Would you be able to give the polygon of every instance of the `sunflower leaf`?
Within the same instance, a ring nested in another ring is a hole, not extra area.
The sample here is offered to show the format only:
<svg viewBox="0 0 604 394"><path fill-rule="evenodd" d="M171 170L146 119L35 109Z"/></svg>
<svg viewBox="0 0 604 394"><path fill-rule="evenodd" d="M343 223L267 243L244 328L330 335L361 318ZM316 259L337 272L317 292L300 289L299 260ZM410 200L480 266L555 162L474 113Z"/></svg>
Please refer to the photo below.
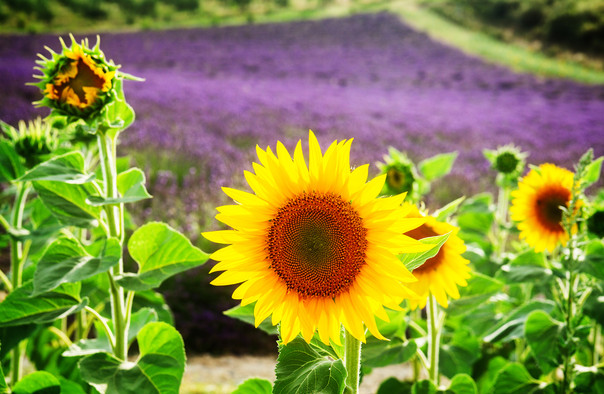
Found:
<svg viewBox="0 0 604 394"><path fill-rule="evenodd" d="M329 357L320 354L302 339L298 337L288 344L280 346L278 359L275 371L276 377L273 390L273 394L297 393L316 393L314 392L342 394L346 386L345 381L347 374L344 364L340 359L335 360Z"/></svg>
<svg viewBox="0 0 604 394"><path fill-rule="evenodd" d="M186 237L166 224L158 222L152 222L144 225L135 231L129 240L128 247L131 256L139 265L138 273L127 273L118 277L117 282L126 289L136 291L147 290L158 287L164 280L176 274L201 265L207 261L209 256L191 243Z"/></svg>
<svg viewBox="0 0 604 394"><path fill-rule="evenodd" d="M516 363L512 363L503 368L496 377L493 387L494 388L493 392L500 393L514 393L518 394L523 393L529 393L534 392L539 386L539 382L533 378L522 364Z"/></svg>
<svg viewBox="0 0 604 394"><path fill-rule="evenodd" d="M13 388L13 393L18 394L33 394L38 393L57 394L61 394L61 385L58 379L51 373L44 371L37 371L28 375L19 381Z"/></svg>
<svg viewBox="0 0 604 394"><path fill-rule="evenodd" d="M13 145L8 141L4 140L0 140L0 182L12 181L20 177L25 171L24 167ZM3 124L0 120L0 125Z"/></svg>
<svg viewBox="0 0 604 394"><path fill-rule="evenodd" d="M560 344L564 327L564 323L555 320L548 314L541 310L534 310L527 318L525 325L525 337L540 367L545 375L561 364L561 351Z"/></svg>
<svg viewBox="0 0 604 394"><path fill-rule="evenodd" d="M425 261L435 256L439 251L442 246L447 240L449 238L450 232L442 235L432 237L422 238L419 242L430 245L435 245L430 249L424 252L412 253L407 253L399 255L399 259L405 266L411 272L419 267L425 263Z"/></svg>
<svg viewBox="0 0 604 394"><path fill-rule="evenodd" d="M272 394L272 385L270 381L264 379L256 378L251 378L246 380L238 386L236 390L231 393L234 394Z"/></svg>
<svg viewBox="0 0 604 394"><path fill-rule="evenodd" d="M80 184L90 182L95 178L95 174L86 174L84 167L84 158L82 154L76 151L57 156L41 163L27 172L17 180L20 181L57 181L75 184Z"/></svg>
<svg viewBox="0 0 604 394"><path fill-rule="evenodd" d="M119 262L121 255L121 248L117 239L113 238L107 239L99 256L91 256L80 244L75 238L71 238L63 237L56 240L49 246L38 262L34 276L34 296L51 290L63 283L75 283L93 276L99 273L104 272Z"/></svg>
<svg viewBox="0 0 604 394"><path fill-rule="evenodd" d="M151 198L152 197L145 188L145 175L139 168L132 168L119 174L117 178L117 187L122 197L116 198L106 198L99 196L92 196L87 199L87 203L93 206L122 203L129 203Z"/></svg>
<svg viewBox="0 0 604 394"><path fill-rule="evenodd" d="M440 178L446 175L450 172L458 154L457 152L451 152L449 153L439 154L427 159L421 161L418 165L420 171L424 178L428 181L432 181L436 179Z"/></svg>
<svg viewBox="0 0 604 394"><path fill-rule="evenodd" d="M101 208L91 206L86 203L86 199L96 193L95 189L89 184L72 184L56 181L34 181L33 184L36 191L44 204L58 220L66 224L82 227L97 226L101 217Z"/></svg>
<svg viewBox="0 0 604 394"><path fill-rule="evenodd" d="M185 357L184 344L182 338L175 328L165 323L156 322L147 324L137 335L137 339L140 350L140 355L136 363L120 360L106 352L96 353L81 359L79 365L83 379L93 384L107 384L107 394L116 393L178 393L185 366Z"/></svg>

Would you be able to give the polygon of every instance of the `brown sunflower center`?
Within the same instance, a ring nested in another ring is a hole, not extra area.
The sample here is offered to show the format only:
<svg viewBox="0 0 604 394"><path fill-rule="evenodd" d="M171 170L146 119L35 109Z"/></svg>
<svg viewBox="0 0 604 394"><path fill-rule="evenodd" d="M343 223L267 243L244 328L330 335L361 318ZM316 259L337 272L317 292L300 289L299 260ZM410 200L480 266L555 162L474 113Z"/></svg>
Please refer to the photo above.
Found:
<svg viewBox="0 0 604 394"><path fill-rule="evenodd" d="M311 192L303 194L292 199L280 209L272 221L268 234L267 247L272 270L285 282L288 289L296 292L303 297L327 297L332 298L349 288L365 263L367 245L366 230L363 226L362 219L349 203L336 194Z"/></svg>
<svg viewBox="0 0 604 394"><path fill-rule="evenodd" d="M563 212L560 207L563 206L567 206L570 200L570 190L563 188L552 188L545 190L537 197L535 210L537 218L540 224L552 231L559 232L564 231L562 224L562 216Z"/></svg>
<svg viewBox="0 0 604 394"><path fill-rule="evenodd" d="M437 269L441 262L443 257L443 246L436 255L431 258L427 259L422 265L413 271L415 273L424 273L433 270ZM419 240L424 238L442 235L435 232L432 228L425 224L422 225L404 234L414 239Z"/></svg>
<svg viewBox="0 0 604 394"><path fill-rule="evenodd" d="M62 93L65 88L70 87L82 103L86 101L84 87L91 87L100 90L104 84L104 79L98 76L93 69L80 58L77 61L76 65L70 64L65 67L71 68L76 67L77 71L74 77L69 79L57 86L58 96L63 97ZM66 73L70 71L66 69Z"/></svg>

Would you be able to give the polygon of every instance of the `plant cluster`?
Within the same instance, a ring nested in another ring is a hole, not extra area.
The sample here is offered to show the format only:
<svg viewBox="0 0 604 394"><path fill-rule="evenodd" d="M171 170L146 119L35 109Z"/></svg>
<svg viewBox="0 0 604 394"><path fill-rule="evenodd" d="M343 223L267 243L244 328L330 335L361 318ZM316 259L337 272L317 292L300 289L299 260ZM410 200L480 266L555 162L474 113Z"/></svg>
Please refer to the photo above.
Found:
<svg viewBox="0 0 604 394"><path fill-rule="evenodd" d="M122 72L119 66L106 59L98 41L92 48L85 39L80 44L73 39L69 46L62 41L61 51L38 61L39 81L36 85L44 97L36 103L52 110L47 118L19 124L18 130L2 122L3 136L0 140L0 172L5 203L0 211L0 219L10 251L10 270L0 276L5 297L0 304L0 337L2 366L13 393L54 392L83 393L104 392L109 393L144 392L178 393L185 365L183 338L173 326L173 318L162 297L156 290L164 280L178 273L204 264L209 257L175 229L162 222L150 222L136 228L129 226L127 206L152 197L145 188L145 175L141 169L129 166L127 158L117 159L118 139L134 120L134 112L125 99L122 81L135 78ZM23 377L23 360L27 356L37 371ZM139 357L133 362L128 351L136 341ZM5 391L8 385L2 375L0 385Z"/></svg>
<svg viewBox="0 0 604 394"><path fill-rule="evenodd" d="M227 271L211 282L216 285L242 283L232 296L242 300L242 305L225 312L229 316L249 322L269 333L278 333L281 339L274 383L253 378L241 384L236 392L286 393L301 387L307 392L356 393L358 389L358 360L362 377L378 367L411 363L414 369L413 379L406 381L389 378L381 384L378 393L507 393L518 392L563 393L604 393L604 344L602 340L602 308L604 243L593 218L601 215L602 193L590 198L584 191L599 180L603 156L595 160L591 150L582 156L572 172L548 163L535 167L522 177L527 154L511 146L503 146L494 151L485 150L484 155L498 173L499 194L495 200L489 192L454 201L430 215L409 202L401 220L424 219L403 232L408 236L436 246L430 250L399 254L398 259L418 280L404 285L416 295L408 293L403 303L382 313L357 298L353 308L367 329L351 335L353 315L347 308L340 293L330 295L323 301L332 308L322 312L301 294L295 302L286 297L281 301L268 276L264 277L262 287L257 287L253 278L265 275L254 272L254 258L243 260L232 255L251 239L246 232L263 237L260 227L251 227L244 214L245 205L269 201L260 185L274 184L277 178L267 178L274 167L265 172L255 165L256 178L246 176L256 195L228 190L224 191L241 204L237 210L221 208L217 218L235 229L203 234L216 242L232 244L210 256L223 261L214 269ZM403 153L391 147L385 163L377 163L383 173L377 189L390 196L387 184L391 169L413 165ZM451 169L455 155L426 159L421 166L424 174L447 175ZM317 324L318 336L305 331L304 308L314 311L313 324ZM344 324L341 331L322 326L323 314ZM356 297L380 294L376 287L349 290ZM260 162L269 165L272 151L259 153ZM389 270L406 272L393 262L388 262ZM286 310L299 311L292 315L284 322ZM373 257L367 255L367 264L373 264ZM378 319L365 315L370 310ZM272 324L264 319L272 314ZM281 320L279 330L272 327ZM302 335L292 340L299 329ZM282 163L282 151L277 159Z"/></svg>

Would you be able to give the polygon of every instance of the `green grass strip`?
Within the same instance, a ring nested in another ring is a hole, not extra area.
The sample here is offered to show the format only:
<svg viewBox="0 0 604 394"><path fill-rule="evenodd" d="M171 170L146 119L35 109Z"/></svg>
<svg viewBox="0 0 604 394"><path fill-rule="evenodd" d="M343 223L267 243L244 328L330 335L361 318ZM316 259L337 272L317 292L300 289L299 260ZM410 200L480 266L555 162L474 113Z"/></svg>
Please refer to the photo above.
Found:
<svg viewBox="0 0 604 394"><path fill-rule="evenodd" d="M476 55L488 61L509 67L517 72L526 72L549 77L565 78L588 84L604 84L604 72L593 70L572 62L564 61L548 57L542 54L499 41L483 33L466 29L449 21L427 9L423 8L414 1L394 1L389 4L388 10L398 15L408 24L414 28L424 32L434 39L455 47L471 55Z"/></svg>

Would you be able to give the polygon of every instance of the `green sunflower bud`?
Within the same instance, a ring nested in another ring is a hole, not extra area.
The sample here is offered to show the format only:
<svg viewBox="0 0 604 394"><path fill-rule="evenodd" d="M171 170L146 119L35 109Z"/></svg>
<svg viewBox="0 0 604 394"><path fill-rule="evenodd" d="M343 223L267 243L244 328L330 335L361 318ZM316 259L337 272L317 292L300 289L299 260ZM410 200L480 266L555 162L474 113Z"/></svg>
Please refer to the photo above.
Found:
<svg viewBox="0 0 604 394"><path fill-rule="evenodd" d="M2 128L5 133L12 142L16 152L25 160L27 167L31 168L43 161L45 156L53 152L58 147L58 141L56 131L51 125L40 118L27 122L19 121L18 126L18 130L6 124L2 124Z"/></svg>
<svg viewBox="0 0 604 394"><path fill-rule="evenodd" d="M394 148L390 147L388 155L384 155L384 163L380 162L376 163L382 174L386 174L386 179L382 193L392 195L407 192L413 199L417 188L417 183L420 178L412 161L403 153Z"/></svg>
<svg viewBox="0 0 604 394"><path fill-rule="evenodd" d="M96 117L103 108L123 94L115 90L122 90L120 81L126 75L117 71L119 67L111 61L106 60L104 54L100 49L100 40L97 35L97 42L93 49L89 47L87 38L78 44L71 35L72 44L68 47L61 38L62 49L60 53L56 53L47 47L51 55L50 59L40 55L41 60L36 61L40 67L35 67L43 73L34 77L41 80L33 84L41 90L44 98L34 103L38 106L47 106L56 114L63 115L73 120L81 119L88 120Z"/></svg>

